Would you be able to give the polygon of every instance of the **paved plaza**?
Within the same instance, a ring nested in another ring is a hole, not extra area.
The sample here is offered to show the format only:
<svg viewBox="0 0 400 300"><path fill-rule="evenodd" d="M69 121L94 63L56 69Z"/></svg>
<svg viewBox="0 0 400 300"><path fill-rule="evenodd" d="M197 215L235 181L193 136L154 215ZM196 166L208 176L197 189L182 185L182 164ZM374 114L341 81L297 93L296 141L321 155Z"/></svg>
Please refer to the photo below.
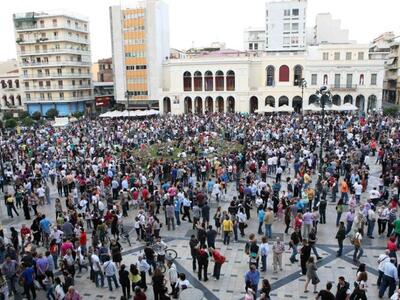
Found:
<svg viewBox="0 0 400 300"><path fill-rule="evenodd" d="M193 232L192 225L185 221L173 231L167 231L164 225L161 234L167 245L178 252L176 263L179 272L184 272L192 285L203 292L205 299L214 300L240 299L244 297L244 275L248 268L248 257L244 251L246 240L248 234L257 232L258 225L255 208L253 208L246 232L246 238L240 238L238 243L231 242L229 246L223 245L220 235L215 244L228 259L222 267L220 281L214 281L211 276L214 263L210 261L208 271L210 278L208 282L198 281L197 274L192 273L189 239ZM343 257L336 257L337 245L335 235L337 230L335 225L336 215L334 204L328 204L327 213L327 224L318 225L318 238L317 247L319 254L323 259L318 262L318 274L321 280L317 290L325 287L326 282L331 281L337 283L338 276L344 276L348 282L352 283L355 279L357 266L352 261L353 247L347 238L345 242ZM267 272L262 273L262 278L267 278L272 286L271 299L315 299L315 295L311 293L307 294L304 293L305 276L299 275L300 263L291 264L289 260L290 252L288 242L291 236L283 234L285 224L274 222L273 227L274 237L279 236L285 241L285 252L283 256L283 270L273 274L272 267L272 253L268 258ZM385 250L386 237L379 237L375 234L375 240L365 238L363 244L364 254L360 261L368 265L368 299L377 299L378 291L376 284L377 270L377 257ZM96 288L89 278L89 272L85 271L76 275L75 286L84 299L119 299L122 294L120 289L109 292L108 288ZM129 266L132 262L136 264L138 255L143 252L144 244L134 241L131 247L123 243L123 263ZM7 217L4 203L1 203L1 215L3 224L6 229L7 236L9 226L17 226L17 231L24 222L22 210L20 216L11 220ZM51 220L55 220L54 199L58 196L54 185L52 191L52 205L46 205L40 208ZM370 164L371 174L367 191L378 184L379 166L374 164ZM230 200L236 193L234 184L230 184L224 201L219 204L226 209ZM128 218L123 223L132 228L136 211L130 209ZM213 198L211 205L211 217L217 206ZM147 292L148 299L153 299L153 293L150 286ZM40 290L38 299L45 299L45 293ZM151 286L151 278L147 275L147 282ZM367 200L367 193L364 193L363 201ZM332 291L336 292L335 283ZM268 182L272 182L272 178L268 178ZM164 215L160 218L164 223ZM272 239L269 243L272 249ZM287 186L283 185L283 190ZM135 236L130 239L135 240Z"/></svg>

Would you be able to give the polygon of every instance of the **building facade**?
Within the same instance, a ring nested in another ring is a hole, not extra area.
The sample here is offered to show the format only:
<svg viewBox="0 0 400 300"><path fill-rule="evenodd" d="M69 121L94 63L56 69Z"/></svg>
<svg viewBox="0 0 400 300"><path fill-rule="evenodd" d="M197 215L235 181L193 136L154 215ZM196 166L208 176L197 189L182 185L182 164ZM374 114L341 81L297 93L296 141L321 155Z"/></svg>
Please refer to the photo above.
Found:
<svg viewBox="0 0 400 300"><path fill-rule="evenodd" d="M18 67L16 60L9 60L4 62L0 62L0 110L13 110L15 109L20 110L24 110L24 104L21 96L22 92L20 82Z"/></svg>
<svg viewBox="0 0 400 300"><path fill-rule="evenodd" d="M163 98L160 102L160 108L165 113L183 114L191 112L195 113L214 112L239 112L252 113L259 108L269 105L275 107L286 105L293 107L295 111L299 112L316 100L314 96L316 89L323 85L328 86L332 93L334 103L338 105L349 102L358 106L360 111L365 112L377 110L381 107L382 97L382 85L384 73L383 60L371 58L369 54L369 47L365 45L346 45L324 45L309 47L307 52L288 52L266 53L255 56L249 53L227 52L222 53L214 52L208 55L202 55L186 59L170 60L164 63L163 74ZM308 83L306 87L302 89L300 85L304 79Z"/></svg>
<svg viewBox="0 0 400 300"><path fill-rule="evenodd" d="M341 19L333 19L331 13L321 13L317 15L315 21L315 25L312 31L312 44L316 45L323 44L340 44L351 43L349 39L349 30L341 28Z"/></svg>
<svg viewBox="0 0 400 300"><path fill-rule="evenodd" d="M390 42L389 48L389 52L387 56L387 59L385 63L385 72L383 92L383 97L385 101L391 104L395 104L400 105L400 69L399 65L400 51L400 37L393 37Z"/></svg>
<svg viewBox="0 0 400 300"><path fill-rule="evenodd" d="M168 6L162 0L149 0L140 2L135 8L121 8L121 6L114 6L110 7L110 14L114 78L115 100L119 103L124 103L132 107L148 106L150 104L156 104L158 107L158 100L161 95L162 75L162 62L169 58L169 27Z"/></svg>
<svg viewBox="0 0 400 300"><path fill-rule="evenodd" d="M306 47L306 20L307 0L281 0L279 1L266 2L265 13L266 26L265 27L265 51L304 51Z"/></svg>
<svg viewBox="0 0 400 300"><path fill-rule="evenodd" d="M98 67L99 69L97 75L97 82L113 82L113 75L112 62L112 58L105 58L107 59L102 59L98 60Z"/></svg>
<svg viewBox="0 0 400 300"><path fill-rule="evenodd" d="M13 14L14 21L18 61L21 81L24 92L22 97L30 114L38 110L44 116L49 109L54 108L58 110L60 116L66 116L79 111L83 112L93 104L93 97L91 77L91 60L89 27L87 19L73 15L61 13L33 13Z"/></svg>
<svg viewBox="0 0 400 300"><path fill-rule="evenodd" d="M264 51L265 51L265 43L266 39L265 30L264 28L251 28L251 27L245 29L244 34L243 41L244 39L244 47L245 51L253 52Z"/></svg>

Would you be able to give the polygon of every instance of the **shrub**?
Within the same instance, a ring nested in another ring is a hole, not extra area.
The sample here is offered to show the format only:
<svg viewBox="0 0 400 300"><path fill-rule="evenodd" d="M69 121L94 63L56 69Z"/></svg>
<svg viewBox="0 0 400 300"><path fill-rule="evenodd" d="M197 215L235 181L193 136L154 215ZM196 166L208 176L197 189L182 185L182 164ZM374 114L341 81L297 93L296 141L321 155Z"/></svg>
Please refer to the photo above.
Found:
<svg viewBox="0 0 400 300"><path fill-rule="evenodd" d="M49 109L46 113L46 117L51 118L49 119L53 119L59 115L59 113L57 109L53 108Z"/></svg>
<svg viewBox="0 0 400 300"><path fill-rule="evenodd" d="M26 127L30 127L34 125L35 123L33 119L30 117L28 116L24 118L21 123L22 123L22 125Z"/></svg>
<svg viewBox="0 0 400 300"><path fill-rule="evenodd" d="M19 117L20 119L24 119L31 116L29 114L27 111L22 111L20 112L19 113Z"/></svg>
<svg viewBox="0 0 400 300"><path fill-rule="evenodd" d="M32 118L37 121L39 121L41 118L41 113L39 111L35 111L37 112L32 113Z"/></svg>
<svg viewBox="0 0 400 300"><path fill-rule="evenodd" d="M8 128L15 128L17 125L17 121L15 119L11 118L12 119L7 119L5 122L5 127Z"/></svg>
<svg viewBox="0 0 400 300"><path fill-rule="evenodd" d="M3 116L3 120L5 120L12 119L13 117L13 113L8 111L7 111L5 112L4 112Z"/></svg>
<svg viewBox="0 0 400 300"><path fill-rule="evenodd" d="M389 116L396 116L399 112L399 106L395 105L394 106L386 107L383 111L384 115Z"/></svg>

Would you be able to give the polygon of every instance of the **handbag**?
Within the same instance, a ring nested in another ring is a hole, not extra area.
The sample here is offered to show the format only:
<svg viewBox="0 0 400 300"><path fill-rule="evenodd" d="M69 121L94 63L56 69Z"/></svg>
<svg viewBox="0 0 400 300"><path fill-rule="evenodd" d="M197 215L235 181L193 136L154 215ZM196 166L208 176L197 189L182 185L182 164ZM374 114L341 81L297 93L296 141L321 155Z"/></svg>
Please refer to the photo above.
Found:
<svg viewBox="0 0 400 300"><path fill-rule="evenodd" d="M315 285L319 283L320 281L321 280L317 277L313 277L315 278L312 278L312 284Z"/></svg>

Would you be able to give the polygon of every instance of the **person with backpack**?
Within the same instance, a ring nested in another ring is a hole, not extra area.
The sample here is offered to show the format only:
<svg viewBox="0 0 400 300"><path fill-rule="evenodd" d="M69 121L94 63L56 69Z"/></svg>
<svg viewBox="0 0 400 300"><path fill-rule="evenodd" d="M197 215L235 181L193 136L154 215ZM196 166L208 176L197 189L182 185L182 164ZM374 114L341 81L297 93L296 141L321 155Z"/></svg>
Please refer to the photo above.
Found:
<svg viewBox="0 0 400 300"><path fill-rule="evenodd" d="M219 251L215 249L210 247L209 250L209 251L213 258L215 263L214 266L213 275L211 276L215 277L215 280L219 280L220 276L220 273L222 265L226 260L225 256L222 255Z"/></svg>
<svg viewBox="0 0 400 300"><path fill-rule="evenodd" d="M253 233L249 235L249 241L246 243L245 248L245 252L249 257L249 265L250 267L253 263L258 269L259 259L259 247L257 244L257 240L254 233L253 235Z"/></svg>
<svg viewBox="0 0 400 300"><path fill-rule="evenodd" d="M358 262L364 252L362 246L362 238L363 238L361 229L358 229L351 241L354 247L353 260L354 262Z"/></svg>
<svg viewBox="0 0 400 300"><path fill-rule="evenodd" d="M202 271L204 275L203 277L205 282L208 281L207 271L208 267L209 258L209 254L207 253L205 245L201 245L198 251L197 257L198 265L198 278L200 282L202 278Z"/></svg>

